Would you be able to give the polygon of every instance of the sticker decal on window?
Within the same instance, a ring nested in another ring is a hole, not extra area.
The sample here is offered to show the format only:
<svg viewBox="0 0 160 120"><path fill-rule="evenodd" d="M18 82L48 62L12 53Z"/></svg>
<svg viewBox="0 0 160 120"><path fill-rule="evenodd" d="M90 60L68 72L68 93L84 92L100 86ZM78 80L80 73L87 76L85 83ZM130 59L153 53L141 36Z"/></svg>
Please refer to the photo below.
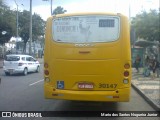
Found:
<svg viewBox="0 0 160 120"><path fill-rule="evenodd" d="M110 42L118 40L120 33L120 17L101 15L87 15L85 16L71 16L53 19L52 30L53 36L53 40L57 42L70 43L87 43L106 42Z"/></svg>
<svg viewBox="0 0 160 120"><path fill-rule="evenodd" d="M57 81L57 89L64 89L64 81Z"/></svg>

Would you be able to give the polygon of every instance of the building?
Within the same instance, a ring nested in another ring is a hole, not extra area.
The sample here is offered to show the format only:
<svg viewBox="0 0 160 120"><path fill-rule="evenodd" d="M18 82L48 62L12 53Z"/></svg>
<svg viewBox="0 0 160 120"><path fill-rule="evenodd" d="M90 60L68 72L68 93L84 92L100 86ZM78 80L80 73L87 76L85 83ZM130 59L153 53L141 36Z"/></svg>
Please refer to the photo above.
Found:
<svg viewBox="0 0 160 120"><path fill-rule="evenodd" d="M30 50L29 43L28 41L26 45L26 50L24 50L24 43L22 39L20 38L17 39L17 41L15 37L12 37L8 43L5 43L5 46L0 46L0 58L4 58L4 55L12 53L11 54L15 53L13 54L29 54L29 48ZM36 56L41 57L41 55L43 51L43 46L42 46L40 41L37 40L37 41L32 42L31 46L32 56L36 57L38 57Z"/></svg>

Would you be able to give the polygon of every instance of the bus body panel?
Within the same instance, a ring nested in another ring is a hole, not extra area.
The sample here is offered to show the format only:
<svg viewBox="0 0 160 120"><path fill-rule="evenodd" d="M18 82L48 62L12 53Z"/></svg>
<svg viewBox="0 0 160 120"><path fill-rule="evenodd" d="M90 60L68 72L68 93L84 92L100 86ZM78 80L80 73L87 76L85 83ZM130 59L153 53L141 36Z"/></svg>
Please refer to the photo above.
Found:
<svg viewBox="0 0 160 120"><path fill-rule="evenodd" d="M121 25L120 30L120 34L119 39L113 42L101 43L60 43L56 42L52 39L53 35L51 34L52 28L52 22L54 17L49 18L47 22L46 36L45 41L44 62L48 64L48 68L43 68L49 71L49 75L44 75L44 79L49 79L49 82L44 81L44 89L45 97L48 98L58 99L75 100L100 101L129 101L130 96L131 78L131 69L124 68L125 63L131 65L130 47L129 34L129 26L127 23L127 18L123 16L120 16L120 23ZM125 70L129 72L129 76L125 77L124 74ZM124 83L124 80L128 80L128 84ZM68 15L60 15L61 18ZM101 14L104 15L109 15L107 14ZM96 13L92 15L97 15Z"/></svg>
<svg viewBox="0 0 160 120"><path fill-rule="evenodd" d="M130 99L130 88L117 89L118 93L115 91L87 91L89 90L85 91L75 91L71 90L73 91L67 90L58 90L58 89L54 91L53 92L53 87L49 85L46 84L44 88L45 90L45 98L48 99L59 99L70 100L87 101L98 101L115 102L128 102Z"/></svg>
<svg viewBox="0 0 160 120"><path fill-rule="evenodd" d="M120 45L119 41L113 42L110 44L105 43L97 44L96 43L90 44L93 46L81 47L76 47L76 45L84 45L82 44L73 44L66 46L65 44L61 43L63 45L58 45L54 42L52 40L51 47L51 48L55 50L51 53L54 55L54 59L58 59L75 60L98 60L115 59L120 59L122 55L122 51L121 44ZM112 52L113 54L110 53ZM64 49L61 49L62 48ZM102 52L103 51L105 52Z"/></svg>

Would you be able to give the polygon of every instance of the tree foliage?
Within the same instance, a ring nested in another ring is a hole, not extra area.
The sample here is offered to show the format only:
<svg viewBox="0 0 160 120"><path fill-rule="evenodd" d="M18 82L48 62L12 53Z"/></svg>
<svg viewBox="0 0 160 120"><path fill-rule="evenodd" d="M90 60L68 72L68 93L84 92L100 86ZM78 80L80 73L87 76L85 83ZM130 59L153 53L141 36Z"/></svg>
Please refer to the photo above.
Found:
<svg viewBox="0 0 160 120"><path fill-rule="evenodd" d="M26 50L26 43L28 42L29 36L29 26L30 18L29 20L30 16L30 12L25 10L21 13L19 13L19 28L18 26L19 30L19 35L22 39L24 43L23 51L25 54Z"/></svg>
<svg viewBox="0 0 160 120"><path fill-rule="evenodd" d="M0 44L3 44L9 41L11 37L16 36L16 16L17 11L10 10L10 8L6 5L4 4L4 0L0 0ZM19 35L22 39L24 42L24 53L25 51L26 43L28 42L29 38L30 16L30 12L26 10L25 10L22 12L18 11L18 31ZM45 22L38 14L34 13L32 16L32 41L38 40L39 36L44 36ZM2 34L4 30L5 32L6 30L6 34Z"/></svg>
<svg viewBox="0 0 160 120"><path fill-rule="evenodd" d="M25 10L23 12L19 14L19 30L20 34L19 34L22 39L23 39L24 43L24 50L23 50L25 53L26 45L27 41L28 43L29 37L30 17L30 12ZM44 34L45 23L39 15L34 13L32 16L32 41L36 41L37 40L39 36L43 36Z"/></svg>
<svg viewBox="0 0 160 120"><path fill-rule="evenodd" d="M0 0L0 44L3 44L9 41L11 37L15 35L16 24L16 20L14 19L16 19L14 15L14 11L10 10L8 6L4 4L3 0ZM5 31L5 34L2 33Z"/></svg>
<svg viewBox="0 0 160 120"><path fill-rule="evenodd" d="M68 11L66 10L64 10L64 8L60 6L58 6L58 7L54 9L52 15L62 14Z"/></svg>
<svg viewBox="0 0 160 120"><path fill-rule="evenodd" d="M159 19L160 15L160 12L155 10L150 10L150 12L146 13L148 12L144 11L140 14L137 14L136 17L135 16L132 20L132 28L134 28L136 32L136 37L138 38L142 38L149 41L159 41L160 43L160 17Z"/></svg>
<svg viewBox="0 0 160 120"><path fill-rule="evenodd" d="M32 17L33 21L32 19L32 29L34 33L33 34L33 39L32 37L33 41L37 41L35 40L39 39L39 37L44 35L45 27L45 22L44 21L38 14L34 13Z"/></svg>

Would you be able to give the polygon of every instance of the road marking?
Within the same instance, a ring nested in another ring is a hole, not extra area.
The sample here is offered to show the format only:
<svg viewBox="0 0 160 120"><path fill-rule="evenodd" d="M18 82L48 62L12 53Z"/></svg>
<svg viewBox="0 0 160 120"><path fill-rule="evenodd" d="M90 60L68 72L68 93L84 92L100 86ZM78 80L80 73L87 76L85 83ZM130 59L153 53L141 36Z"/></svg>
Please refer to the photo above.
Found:
<svg viewBox="0 0 160 120"><path fill-rule="evenodd" d="M43 81L45 80L43 79L41 80L40 80L31 84L28 85L31 86Z"/></svg>

